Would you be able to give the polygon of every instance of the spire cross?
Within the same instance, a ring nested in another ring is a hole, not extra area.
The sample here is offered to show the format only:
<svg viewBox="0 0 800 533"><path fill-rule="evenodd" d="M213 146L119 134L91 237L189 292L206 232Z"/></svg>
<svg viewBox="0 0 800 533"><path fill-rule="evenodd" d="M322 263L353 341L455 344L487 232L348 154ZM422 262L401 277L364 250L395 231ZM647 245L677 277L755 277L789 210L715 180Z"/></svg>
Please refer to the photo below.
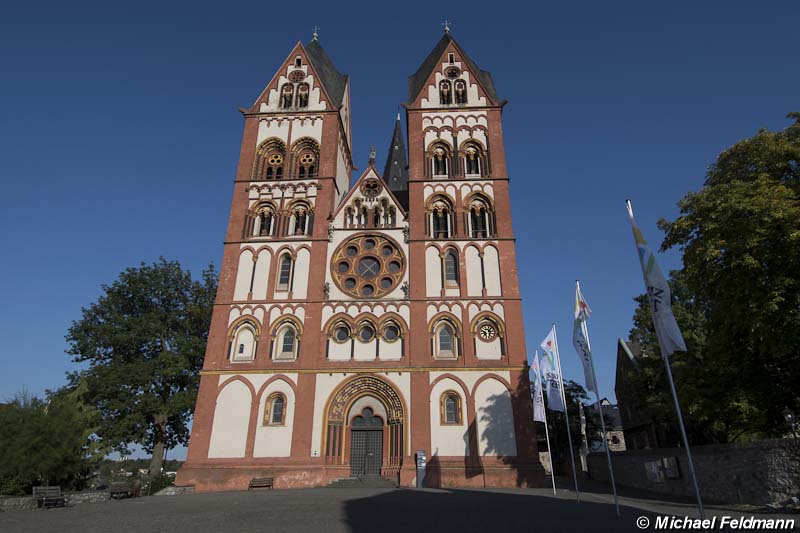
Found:
<svg viewBox="0 0 800 533"><path fill-rule="evenodd" d="M315 25L313 29L312 38L312 40L316 41L318 38L318 32L320 28L319 27Z"/></svg>
<svg viewBox="0 0 800 533"><path fill-rule="evenodd" d="M442 24L445 33L449 34L450 30L450 26L451 22L447 20L445 20Z"/></svg>

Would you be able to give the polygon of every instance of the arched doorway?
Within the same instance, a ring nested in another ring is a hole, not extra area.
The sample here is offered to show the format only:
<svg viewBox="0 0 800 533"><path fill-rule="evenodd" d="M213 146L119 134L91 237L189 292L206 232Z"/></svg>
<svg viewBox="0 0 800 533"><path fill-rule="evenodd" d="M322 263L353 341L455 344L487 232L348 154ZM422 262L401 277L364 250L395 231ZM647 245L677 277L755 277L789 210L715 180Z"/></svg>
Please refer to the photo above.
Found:
<svg viewBox="0 0 800 533"><path fill-rule="evenodd" d="M332 465L351 466L351 475L359 476L377 474L391 478L399 475L405 447L405 408L402 399L391 383L375 375L369 374L354 377L343 383L332 393L326 410L324 447L326 464Z"/></svg>
<svg viewBox="0 0 800 533"><path fill-rule="evenodd" d="M382 419L374 413L370 407L365 407L359 414L352 418L350 429L350 457L351 477L380 476L383 463L383 442L384 424Z"/></svg>

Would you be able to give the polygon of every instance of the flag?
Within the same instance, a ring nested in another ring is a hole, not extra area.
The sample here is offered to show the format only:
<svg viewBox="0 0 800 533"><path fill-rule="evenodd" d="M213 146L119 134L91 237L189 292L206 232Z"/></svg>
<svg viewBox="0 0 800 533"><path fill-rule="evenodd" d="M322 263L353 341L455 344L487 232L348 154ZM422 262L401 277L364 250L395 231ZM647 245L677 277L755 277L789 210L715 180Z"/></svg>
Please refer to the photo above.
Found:
<svg viewBox="0 0 800 533"><path fill-rule="evenodd" d="M654 254L648 250L647 243L635 222L631 205L629 200L627 206L634 237L640 260L644 280L651 307L653 321L663 356L666 357L677 351L686 351L685 343L671 308L671 292L668 284L656 261Z"/></svg>
<svg viewBox="0 0 800 533"><path fill-rule="evenodd" d="M538 350L534 355L532 368L533 374L533 409L534 421L545 422L546 424L544 405L542 394L541 379L539 363Z"/></svg>
<svg viewBox="0 0 800 533"><path fill-rule="evenodd" d="M586 320L591 314L591 310L585 300L580 290L579 282L576 282L576 297L574 317L573 339L573 344L581 360L583 366L586 386L588 391L599 392L593 378L591 349L588 339L588 333L586 324Z"/></svg>
<svg viewBox="0 0 800 533"><path fill-rule="evenodd" d="M540 345L544 352L542 357L541 372L546 382L546 390L548 401L548 408L555 411L565 412L561 390L562 386L562 378L561 371L558 364L558 348L555 327L553 327L548 335Z"/></svg>

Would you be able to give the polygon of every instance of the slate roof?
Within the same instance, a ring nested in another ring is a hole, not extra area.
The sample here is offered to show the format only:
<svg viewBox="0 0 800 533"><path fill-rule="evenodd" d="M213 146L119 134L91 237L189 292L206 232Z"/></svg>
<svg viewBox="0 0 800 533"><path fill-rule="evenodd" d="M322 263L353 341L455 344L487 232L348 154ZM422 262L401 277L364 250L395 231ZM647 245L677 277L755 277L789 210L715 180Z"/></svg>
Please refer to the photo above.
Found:
<svg viewBox="0 0 800 533"><path fill-rule="evenodd" d="M408 181L409 177L406 151L402 133L400 116L398 114L387 156L385 168L382 176L387 186L395 195L405 210L408 210Z"/></svg>
<svg viewBox="0 0 800 533"><path fill-rule="evenodd" d="M490 72L480 69L473 59L467 54L449 33L445 33L426 58L420 67L413 75L409 76L408 85L409 91L408 102L412 103L420 93L431 74L436 67L444 52L450 43L454 43L461 57L462 62L466 64L466 68L471 74L477 78L492 100L496 101L498 100L493 80Z"/></svg>
<svg viewBox="0 0 800 533"><path fill-rule="evenodd" d="M330 58L320 44L318 40L314 39L305 46L305 49L314 69L321 78L326 91L333 101L332 104L336 106L342 106L345 89L347 82L348 76L339 72Z"/></svg>

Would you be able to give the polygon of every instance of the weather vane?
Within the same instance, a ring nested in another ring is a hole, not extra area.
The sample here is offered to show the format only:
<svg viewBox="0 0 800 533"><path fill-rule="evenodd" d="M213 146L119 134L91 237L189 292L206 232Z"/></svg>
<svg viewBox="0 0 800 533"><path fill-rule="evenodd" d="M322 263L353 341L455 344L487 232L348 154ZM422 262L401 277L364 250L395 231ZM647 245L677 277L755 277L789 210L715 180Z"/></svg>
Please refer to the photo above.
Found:
<svg viewBox="0 0 800 533"><path fill-rule="evenodd" d="M312 40L316 41L318 38L318 32L320 28L319 27L315 25L313 29L312 38Z"/></svg>
<svg viewBox="0 0 800 533"><path fill-rule="evenodd" d="M450 26L451 22L447 20L445 20L442 24L445 33L449 34L450 30Z"/></svg>

